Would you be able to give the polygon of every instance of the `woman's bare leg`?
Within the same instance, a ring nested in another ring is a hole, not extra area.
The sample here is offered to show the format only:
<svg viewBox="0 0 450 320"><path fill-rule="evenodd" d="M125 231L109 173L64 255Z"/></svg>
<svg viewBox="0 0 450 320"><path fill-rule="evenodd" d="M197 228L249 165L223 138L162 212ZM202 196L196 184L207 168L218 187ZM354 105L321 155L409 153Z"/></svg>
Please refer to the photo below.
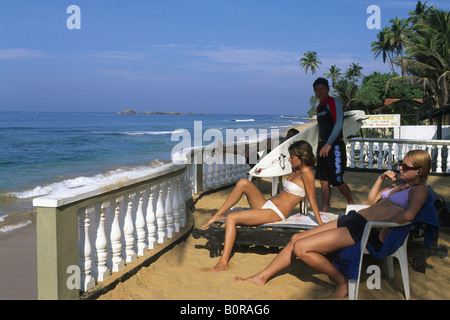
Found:
<svg viewBox="0 0 450 320"><path fill-rule="evenodd" d="M258 210L246 210L242 211L234 212L228 215L225 222L225 235L224 246L221 257L219 261L214 268L211 269L210 272L215 272L227 270L229 266L228 264L234 244L236 237L236 225L257 225L261 224L268 223L280 220L279 216L272 210L268 209L260 209Z"/></svg>
<svg viewBox="0 0 450 320"><path fill-rule="evenodd" d="M266 200L262 194L256 186L251 182L247 179L240 179L229 195L223 204L215 214L204 224L202 228L208 228L212 223L220 220L224 218L227 211L237 203L245 193L246 196L251 209L259 209L265 204Z"/></svg>
<svg viewBox="0 0 450 320"><path fill-rule="evenodd" d="M286 246L264 270L253 276L247 278L237 277L234 279L237 281L247 281L252 282L256 284L263 285L272 277L277 273L289 266L293 262L295 258L293 251L294 244L298 241L307 237L313 236L313 235L337 228L337 221L335 220L298 234L294 235L291 240Z"/></svg>
<svg viewBox="0 0 450 320"><path fill-rule="evenodd" d="M301 239L295 242L293 246L293 253L306 264L319 271L329 276L332 280L336 282L337 286L334 292L329 298L342 298L347 296L347 281L341 272L335 268L333 264L324 256L324 253L330 253L355 244L353 239L348 231L347 227L342 227L329 230L325 232Z"/></svg>

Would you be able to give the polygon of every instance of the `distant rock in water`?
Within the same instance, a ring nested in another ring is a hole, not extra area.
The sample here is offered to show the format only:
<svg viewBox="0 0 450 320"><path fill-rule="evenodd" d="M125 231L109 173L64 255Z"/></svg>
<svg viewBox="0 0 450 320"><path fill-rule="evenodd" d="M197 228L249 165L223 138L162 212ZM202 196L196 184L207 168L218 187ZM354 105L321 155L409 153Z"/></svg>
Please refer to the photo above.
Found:
<svg viewBox="0 0 450 320"><path fill-rule="evenodd" d="M117 113L119 114L137 114L137 112L133 110L130 109L128 110L123 111Z"/></svg>
<svg viewBox="0 0 450 320"><path fill-rule="evenodd" d="M132 114L151 115L195 115L197 114L192 112L188 113L172 112L165 112L153 111L149 111L142 113L138 113L135 111L131 109L127 110L121 111L116 113L119 114ZM208 115L210 114L205 114Z"/></svg>

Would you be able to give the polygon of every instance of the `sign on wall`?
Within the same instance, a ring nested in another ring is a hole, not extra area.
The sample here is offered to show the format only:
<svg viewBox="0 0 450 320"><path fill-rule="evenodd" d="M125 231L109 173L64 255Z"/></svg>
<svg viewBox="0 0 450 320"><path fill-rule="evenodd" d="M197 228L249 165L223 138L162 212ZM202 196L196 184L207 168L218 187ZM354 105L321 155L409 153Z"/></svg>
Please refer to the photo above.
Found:
<svg viewBox="0 0 450 320"><path fill-rule="evenodd" d="M363 121L363 125L362 128L378 128L399 127L400 125L400 114L390 114L386 115L368 115L368 118Z"/></svg>

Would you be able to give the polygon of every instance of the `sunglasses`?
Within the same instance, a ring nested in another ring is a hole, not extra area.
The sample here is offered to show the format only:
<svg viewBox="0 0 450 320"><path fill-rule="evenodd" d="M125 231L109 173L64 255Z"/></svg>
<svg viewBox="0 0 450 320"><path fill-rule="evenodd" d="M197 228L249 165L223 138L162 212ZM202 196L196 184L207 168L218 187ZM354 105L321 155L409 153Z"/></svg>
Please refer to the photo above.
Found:
<svg viewBox="0 0 450 320"><path fill-rule="evenodd" d="M399 168L401 168L403 172L405 172L409 170L417 170L421 168L422 167L412 167L407 165L402 162L404 161L399 161Z"/></svg>

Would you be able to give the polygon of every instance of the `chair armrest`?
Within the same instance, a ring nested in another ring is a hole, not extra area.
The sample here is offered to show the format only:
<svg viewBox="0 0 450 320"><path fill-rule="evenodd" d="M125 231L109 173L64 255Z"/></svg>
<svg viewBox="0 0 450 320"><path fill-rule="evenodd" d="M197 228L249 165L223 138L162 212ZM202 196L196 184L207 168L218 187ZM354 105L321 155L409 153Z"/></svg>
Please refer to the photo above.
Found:
<svg viewBox="0 0 450 320"><path fill-rule="evenodd" d="M372 221L367 222L365 229L366 227L367 229L369 225L369 232L371 227L389 227L393 228L394 227L398 227L405 226L411 224L411 222L409 222L402 224L397 223L393 222L384 222Z"/></svg>
<svg viewBox="0 0 450 320"><path fill-rule="evenodd" d="M367 244L367 242L369 238L370 232L372 228L385 227L392 228L404 226L411 224L411 222L409 222L402 224L397 223L393 222L386 222L370 221L366 223L363 234L361 238L361 252L364 252L364 250Z"/></svg>

